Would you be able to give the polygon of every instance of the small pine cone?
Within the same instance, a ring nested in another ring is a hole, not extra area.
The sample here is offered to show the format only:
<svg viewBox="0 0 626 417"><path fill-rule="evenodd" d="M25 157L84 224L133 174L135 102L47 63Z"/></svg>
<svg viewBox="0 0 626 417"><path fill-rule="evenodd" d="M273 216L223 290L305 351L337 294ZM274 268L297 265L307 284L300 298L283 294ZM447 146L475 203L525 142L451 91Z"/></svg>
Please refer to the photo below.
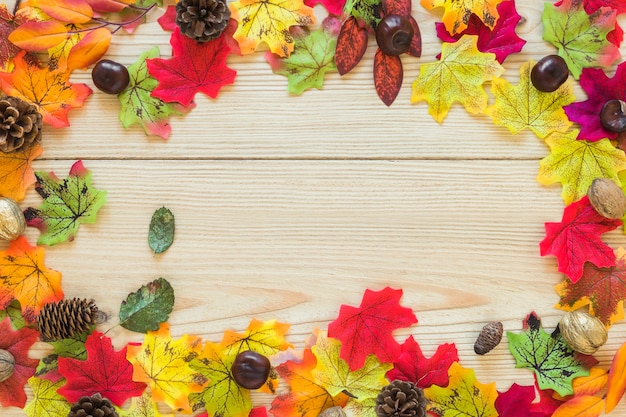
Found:
<svg viewBox="0 0 626 417"><path fill-rule="evenodd" d="M205 42L219 37L228 24L231 14L226 0L180 0L176 5L176 23L180 29L181 33L200 42Z"/></svg>
<svg viewBox="0 0 626 417"><path fill-rule="evenodd" d="M382 389L376 399L376 406L375 410L378 417L426 417L426 405L427 401L421 389L417 387L411 382L398 380L395 380Z"/></svg>
<svg viewBox="0 0 626 417"><path fill-rule="evenodd" d="M70 338L89 331L91 325L96 324L98 309L93 300L73 298L74 299L66 299L56 302L44 305L37 318L37 324L42 340L47 342Z"/></svg>
<svg viewBox="0 0 626 417"><path fill-rule="evenodd" d="M502 338L503 334L503 324L500 322L488 322L482 329L475 342L474 346L474 350L476 354L483 355L489 352L495 348L500 342Z"/></svg>
<svg viewBox="0 0 626 417"><path fill-rule="evenodd" d="M105 398L102 398L101 394L97 393L90 397L86 396L81 397L71 408L68 417L119 417L119 415L109 400Z"/></svg>
<svg viewBox="0 0 626 417"><path fill-rule="evenodd" d="M41 141L42 116L35 106L16 97L8 96L2 96L0 99L0 151L7 153L11 153L30 146Z"/></svg>

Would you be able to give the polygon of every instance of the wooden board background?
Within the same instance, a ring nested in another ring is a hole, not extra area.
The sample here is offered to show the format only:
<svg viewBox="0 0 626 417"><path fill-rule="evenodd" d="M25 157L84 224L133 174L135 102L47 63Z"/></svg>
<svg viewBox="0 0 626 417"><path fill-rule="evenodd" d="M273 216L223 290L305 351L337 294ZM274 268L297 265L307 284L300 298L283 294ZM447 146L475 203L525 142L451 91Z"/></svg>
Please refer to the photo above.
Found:
<svg viewBox="0 0 626 417"><path fill-rule="evenodd" d="M530 371L517 369L505 342L483 358L472 353L475 336L486 321L501 320L507 331L520 331L522 319L531 311L536 311L551 330L563 313L552 306L559 300L552 286L562 280L553 257L540 258L538 244L544 237L543 222L560 220L564 206L559 185L544 187L535 182L540 160L550 152L545 143L528 131L514 136L485 116L470 116L457 104L441 126L428 115L426 103L410 104L411 86L421 63L432 62L441 48L433 27L440 14L428 12L414 0L413 14L420 24L424 43L422 59L403 57L405 76L403 90L389 109L376 98L371 75L375 42L372 38L364 60L349 75L328 74L323 90L308 91L297 98L286 93L286 78L272 74L261 52L245 57L230 56L228 64L238 72L235 84L224 88L216 101L197 94L197 108L185 116L172 118L172 136L168 141L146 136L139 127L124 130L118 121L119 101L93 88L89 71L76 72L72 81L87 83L95 90L83 108L70 111L71 128L44 130L44 155L35 161L34 168L64 176L78 158L93 172L94 186L108 191L108 200L95 225L82 226L74 242L47 248L46 265L62 272L66 297L91 297L112 318L99 329L105 331L117 322L116 313L126 294L161 275L173 284L177 298L171 321L173 336L192 333L217 342L225 329L244 330L251 318L276 319L292 324L288 337L298 348L315 327L325 328L336 315L341 304L358 304L366 288L379 289L387 285L404 289L403 304L415 309L420 324L397 335L400 340L412 333L429 356L441 342L456 342L463 366L474 368L481 383L495 381L502 392L512 383L533 384ZM515 84L521 63L555 52L552 46L542 40L541 1L518 1L522 20L517 32L528 41L522 53L508 57L504 77ZM169 36L157 25L158 10L132 35L116 34L107 57L129 65L144 51L158 44L164 57L170 55ZM176 243L164 255L153 257L147 245L147 230L152 212L165 204L176 214ZM595 355L607 368L615 349L626 340L626 324L620 322L611 328L609 342ZM142 337L115 327L109 334L117 347ZM606 235L612 247L626 245L621 229ZM38 206L41 200L32 188L22 206ZM23 416L21 409L0 409L3 417ZM31 355L39 358L49 350L39 342ZM37 239L37 230L26 231L31 243ZM611 414L625 415L626 404ZM580 87L575 87L578 100L585 97ZM256 398L260 403L269 404L268 397Z"/></svg>

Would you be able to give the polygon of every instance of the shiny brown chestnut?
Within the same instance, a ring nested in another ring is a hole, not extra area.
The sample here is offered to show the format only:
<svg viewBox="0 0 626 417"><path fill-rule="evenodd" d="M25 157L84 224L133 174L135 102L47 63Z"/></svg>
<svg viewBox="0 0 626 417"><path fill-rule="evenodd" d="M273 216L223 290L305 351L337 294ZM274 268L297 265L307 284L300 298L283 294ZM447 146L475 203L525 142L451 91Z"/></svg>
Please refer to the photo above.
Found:
<svg viewBox="0 0 626 417"><path fill-rule="evenodd" d="M614 132L622 132L626 131L626 104L623 100L614 99L606 102L603 106L600 115L600 120L603 127L608 130Z"/></svg>
<svg viewBox="0 0 626 417"><path fill-rule="evenodd" d="M231 367L231 371L233 378L238 385L244 388L252 390L262 387L266 382L269 376L271 368L270 362L268 358L254 351L249 350L238 353Z"/></svg>
<svg viewBox="0 0 626 417"><path fill-rule="evenodd" d="M531 70L531 82L536 89L542 92L552 92L558 89L567 79L569 75L569 70L567 64L563 58L557 55L548 55L539 60Z"/></svg>
<svg viewBox="0 0 626 417"><path fill-rule="evenodd" d="M414 35L414 29L410 19L408 16L389 14L381 20L376 29L376 40L378 45L382 52L388 55L396 56L406 52L410 47L411 41Z"/></svg>
<svg viewBox="0 0 626 417"><path fill-rule="evenodd" d="M130 81L129 72L125 66L112 60L105 59L99 61L94 67L92 71L92 79L96 87L107 94L119 94L127 87Z"/></svg>

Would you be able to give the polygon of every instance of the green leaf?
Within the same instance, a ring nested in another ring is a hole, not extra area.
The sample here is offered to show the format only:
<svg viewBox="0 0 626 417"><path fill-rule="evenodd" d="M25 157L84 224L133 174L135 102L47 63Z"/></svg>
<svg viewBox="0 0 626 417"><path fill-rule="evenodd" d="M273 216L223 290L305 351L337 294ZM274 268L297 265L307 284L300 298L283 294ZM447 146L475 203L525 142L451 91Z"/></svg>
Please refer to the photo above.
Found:
<svg viewBox="0 0 626 417"><path fill-rule="evenodd" d="M149 246L153 250L155 254L159 254L167 250L173 244L175 229L175 218L173 214L169 209L162 207L154 212L149 228L148 239Z"/></svg>
<svg viewBox="0 0 626 417"><path fill-rule="evenodd" d="M526 319L524 323L525 331L519 334L507 332L507 336L509 343L509 349L515 358L517 368L528 368L535 372L540 389L550 388L562 396L573 394L572 381L576 377L589 375L589 371L575 355L575 353L566 343L559 332L551 335L542 329L540 320L533 311Z"/></svg>
<svg viewBox="0 0 626 417"><path fill-rule="evenodd" d="M106 203L106 191L98 190L91 186L91 172L83 166L82 161L77 161L72 167L67 178L63 180L59 179L54 173L36 172L35 175L37 179L36 189L44 201L39 209L30 207L24 212L27 225L37 227L41 232L37 244L52 245L74 239L81 223L95 223L98 210Z"/></svg>
<svg viewBox="0 0 626 417"><path fill-rule="evenodd" d="M54 348L54 353L61 357L77 359L78 360L87 360L87 353L85 343L87 338L91 332L86 332L71 338L49 342Z"/></svg>
<svg viewBox="0 0 626 417"><path fill-rule="evenodd" d="M19 301L13 300L7 307L5 310L0 310L0 321L4 320L4 319L9 316L13 329L18 330L26 326L26 322L22 314L21 306Z"/></svg>
<svg viewBox="0 0 626 417"><path fill-rule="evenodd" d="M382 8L382 0L347 0L344 6L344 15L351 15L358 19L360 19L367 23L372 28L376 28L381 19L380 17Z"/></svg>
<svg viewBox="0 0 626 417"><path fill-rule="evenodd" d="M40 359L40 361L36 369L35 374L36 377L40 377L58 369L58 354L50 354Z"/></svg>
<svg viewBox="0 0 626 417"><path fill-rule="evenodd" d="M137 291L129 294L125 301L123 301L120 309L119 316L121 321L120 325L129 330L142 333L158 330L160 323L166 322L173 308L175 298L173 289L169 282L163 278L159 278L143 286Z"/></svg>

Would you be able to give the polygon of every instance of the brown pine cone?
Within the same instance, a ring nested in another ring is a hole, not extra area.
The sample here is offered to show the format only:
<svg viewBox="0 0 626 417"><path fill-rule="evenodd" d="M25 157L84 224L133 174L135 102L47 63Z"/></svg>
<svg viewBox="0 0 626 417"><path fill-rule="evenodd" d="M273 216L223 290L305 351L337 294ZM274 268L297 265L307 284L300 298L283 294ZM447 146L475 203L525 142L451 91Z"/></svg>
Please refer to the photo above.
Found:
<svg viewBox="0 0 626 417"><path fill-rule="evenodd" d="M8 96L2 96L0 99L0 151L7 153L14 152L30 146L35 143L41 142L41 137L42 117L35 106L16 97Z"/></svg>
<svg viewBox="0 0 626 417"><path fill-rule="evenodd" d="M375 410L378 417L426 417L426 399L421 389L417 387L411 382L396 380L391 383L382 389L376 399L376 406Z"/></svg>
<svg viewBox="0 0 626 417"><path fill-rule="evenodd" d="M44 305L37 317L37 326L42 340L47 342L60 340L70 338L88 332L92 326L96 324L98 309L93 300L73 298L71 299L65 299Z"/></svg>
<svg viewBox="0 0 626 417"><path fill-rule="evenodd" d="M101 394L97 393L90 397L86 396L81 397L71 408L68 417L119 417L119 415L112 404L108 399L102 398Z"/></svg>
<svg viewBox="0 0 626 417"><path fill-rule="evenodd" d="M176 23L180 29L181 33L200 42L205 42L219 37L226 27L230 18L230 12L226 0L181 0L176 5Z"/></svg>

